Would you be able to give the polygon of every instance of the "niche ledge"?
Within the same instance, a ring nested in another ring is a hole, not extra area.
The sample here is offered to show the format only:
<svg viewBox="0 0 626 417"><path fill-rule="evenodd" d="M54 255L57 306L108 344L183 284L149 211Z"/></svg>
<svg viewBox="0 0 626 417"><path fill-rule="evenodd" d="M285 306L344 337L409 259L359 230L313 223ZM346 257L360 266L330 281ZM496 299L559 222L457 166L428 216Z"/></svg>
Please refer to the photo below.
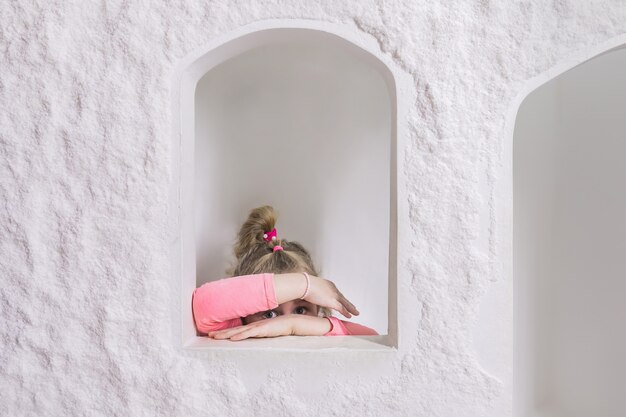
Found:
<svg viewBox="0 0 626 417"><path fill-rule="evenodd" d="M246 339L240 341L216 340L204 337L198 337L191 339L184 345L184 349L195 350L252 350L275 351L347 351L345 350L393 352L397 349L391 345L392 341L388 335L380 336L286 336L275 338Z"/></svg>

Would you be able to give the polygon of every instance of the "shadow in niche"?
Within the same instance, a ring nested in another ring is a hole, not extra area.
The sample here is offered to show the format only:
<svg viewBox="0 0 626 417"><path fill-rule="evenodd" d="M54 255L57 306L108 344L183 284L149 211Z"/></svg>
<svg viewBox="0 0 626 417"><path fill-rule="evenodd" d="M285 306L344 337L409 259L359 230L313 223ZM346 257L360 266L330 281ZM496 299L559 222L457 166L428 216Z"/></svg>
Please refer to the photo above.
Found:
<svg viewBox="0 0 626 417"><path fill-rule="evenodd" d="M379 73L343 51L322 43L304 42L278 42L249 50L211 69L198 83L195 94L196 127L195 156L196 285L225 277L225 271L232 259L232 248L239 228L251 208L267 204L272 205L279 214L277 225L278 236L301 243L309 250L321 276L331 280L362 311L355 321L375 329L381 334L387 333L391 122L390 99L387 87Z"/></svg>

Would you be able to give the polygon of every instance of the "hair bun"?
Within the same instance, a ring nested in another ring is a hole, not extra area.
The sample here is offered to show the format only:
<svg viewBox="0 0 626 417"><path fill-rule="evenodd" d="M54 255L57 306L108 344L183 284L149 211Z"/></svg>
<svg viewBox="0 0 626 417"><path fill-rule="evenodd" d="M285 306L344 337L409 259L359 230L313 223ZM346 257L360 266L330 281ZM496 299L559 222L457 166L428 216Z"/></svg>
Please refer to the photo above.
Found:
<svg viewBox="0 0 626 417"><path fill-rule="evenodd" d="M263 235L273 230L275 226L277 215L273 207L266 205L251 210L246 221L243 224L238 234L238 238L234 248L236 258L240 259L248 252L258 244L266 244Z"/></svg>

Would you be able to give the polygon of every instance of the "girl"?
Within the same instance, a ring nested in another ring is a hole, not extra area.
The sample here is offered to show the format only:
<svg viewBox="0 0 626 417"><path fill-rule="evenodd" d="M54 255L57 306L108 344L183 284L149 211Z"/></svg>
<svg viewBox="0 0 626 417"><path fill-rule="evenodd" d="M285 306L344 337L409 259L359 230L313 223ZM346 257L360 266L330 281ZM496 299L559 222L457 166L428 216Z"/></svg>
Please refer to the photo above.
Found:
<svg viewBox="0 0 626 417"><path fill-rule="evenodd" d="M192 298L192 308L197 332L215 339L241 340L246 338L273 337L287 335L378 335L376 331L365 326L341 320L331 316L331 309L338 311L347 318L360 314L354 305L346 299L331 281L319 277L307 250L298 243L277 238L275 229L276 215L272 206L263 206L252 210L240 230L235 248L236 264L227 274L235 276L207 283L195 289Z"/></svg>

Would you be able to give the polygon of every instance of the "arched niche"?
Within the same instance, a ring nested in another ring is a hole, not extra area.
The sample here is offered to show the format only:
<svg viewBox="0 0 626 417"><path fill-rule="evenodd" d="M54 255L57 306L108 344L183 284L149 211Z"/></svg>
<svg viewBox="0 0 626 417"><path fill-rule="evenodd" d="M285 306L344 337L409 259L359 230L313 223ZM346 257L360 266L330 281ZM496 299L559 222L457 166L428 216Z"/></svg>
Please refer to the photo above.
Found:
<svg viewBox="0 0 626 417"><path fill-rule="evenodd" d="M172 199L179 202L180 241L174 244L180 282L180 334L184 345L191 348L256 347L342 347L372 349L387 349L396 345L397 198L396 193L397 100L394 76L387 66L372 53L341 36L324 30L291 27L259 30L223 42L187 63L180 72L180 88L175 111L179 117L174 145L179 147L179 181L172 189ZM279 212L277 228L280 237L301 242L310 250L322 276L332 280L360 309L361 315L351 320L377 329L380 335L339 338L282 338L278 340L252 340L236 344L196 337L189 306L192 289L205 282L225 277L236 232L250 209L263 204L272 204Z"/></svg>
<svg viewBox="0 0 626 417"><path fill-rule="evenodd" d="M512 148L513 212L512 266L514 285L514 416L590 416L605 417L621 415L626 408L624 377L626 365L623 354L626 350L626 304L623 299L626 294L626 164L623 159L626 154L626 48L621 46L596 56L540 85L523 100L516 117Z"/></svg>

